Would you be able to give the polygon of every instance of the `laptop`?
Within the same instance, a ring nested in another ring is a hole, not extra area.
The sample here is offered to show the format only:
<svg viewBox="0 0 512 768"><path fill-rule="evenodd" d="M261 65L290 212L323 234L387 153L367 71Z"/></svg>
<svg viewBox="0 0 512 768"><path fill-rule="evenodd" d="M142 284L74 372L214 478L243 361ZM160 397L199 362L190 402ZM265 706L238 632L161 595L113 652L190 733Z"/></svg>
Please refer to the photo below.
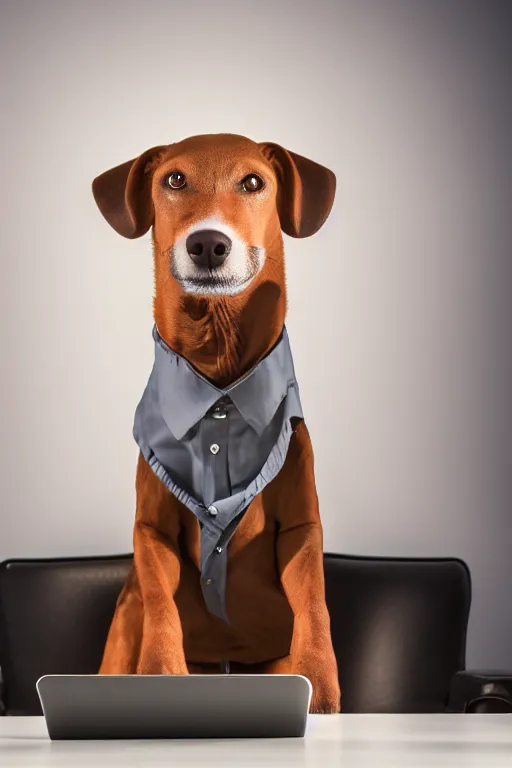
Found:
<svg viewBox="0 0 512 768"><path fill-rule="evenodd" d="M219 738L279 738L304 736L312 692L311 682L302 675L241 675L233 674L191 675L45 675L38 680L37 689L51 740L88 739L190 739Z"/></svg>

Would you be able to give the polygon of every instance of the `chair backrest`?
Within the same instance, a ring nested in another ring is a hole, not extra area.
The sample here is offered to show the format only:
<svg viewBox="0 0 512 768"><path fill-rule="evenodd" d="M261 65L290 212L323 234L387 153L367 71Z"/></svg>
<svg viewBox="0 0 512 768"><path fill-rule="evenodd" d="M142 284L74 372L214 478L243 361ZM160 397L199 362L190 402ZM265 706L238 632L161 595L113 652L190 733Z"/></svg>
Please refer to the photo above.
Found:
<svg viewBox="0 0 512 768"><path fill-rule="evenodd" d="M343 712L444 712L452 675L465 667L466 634L471 596L471 583L467 566L458 559L402 559L358 557L325 554L326 599L331 617L331 629L343 694ZM4 700L9 714L42 714L34 683L44 674L93 674L97 672L118 595L131 567L132 555L125 556L47 560L11 560L0 564L0 666L4 680Z"/></svg>
<svg viewBox="0 0 512 768"><path fill-rule="evenodd" d="M39 560L11 560L0 564L0 669L3 675L4 701L9 714L42 714L35 684L43 674L97 674L116 601L133 561L131 556Z"/></svg>
<svg viewBox="0 0 512 768"><path fill-rule="evenodd" d="M444 712L446 707L451 679L456 672L465 668L466 639L471 599L471 581L468 566L460 559L419 559L359 557L325 554L326 597L331 619L331 632L339 669L339 678L343 693L342 709L348 713L397 713Z"/></svg>

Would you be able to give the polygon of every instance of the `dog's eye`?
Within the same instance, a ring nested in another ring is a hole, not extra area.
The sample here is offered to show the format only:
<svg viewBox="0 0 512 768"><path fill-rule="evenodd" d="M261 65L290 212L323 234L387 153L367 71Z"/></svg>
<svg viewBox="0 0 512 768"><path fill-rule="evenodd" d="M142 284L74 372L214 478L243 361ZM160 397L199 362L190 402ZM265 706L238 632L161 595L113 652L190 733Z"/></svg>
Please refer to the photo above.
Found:
<svg viewBox="0 0 512 768"><path fill-rule="evenodd" d="M241 185L243 190L247 192L255 192L260 190L263 188L264 184L263 180L259 176L255 174L249 174L242 180Z"/></svg>
<svg viewBox="0 0 512 768"><path fill-rule="evenodd" d="M167 177L167 185L173 189L179 189L185 186L186 180L185 175L178 171L170 173Z"/></svg>

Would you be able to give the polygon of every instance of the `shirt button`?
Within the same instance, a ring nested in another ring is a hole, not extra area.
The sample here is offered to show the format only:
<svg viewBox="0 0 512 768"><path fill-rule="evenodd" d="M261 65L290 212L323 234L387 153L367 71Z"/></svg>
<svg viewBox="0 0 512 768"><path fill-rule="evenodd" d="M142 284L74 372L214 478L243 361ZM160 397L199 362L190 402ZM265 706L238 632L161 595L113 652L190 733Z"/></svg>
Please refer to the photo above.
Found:
<svg viewBox="0 0 512 768"><path fill-rule="evenodd" d="M214 419L223 419L227 417L227 413L225 409L221 406L218 406L213 410L212 415Z"/></svg>
<svg viewBox="0 0 512 768"><path fill-rule="evenodd" d="M212 579L210 578L209 578L206 580L206 584L209 585L213 584L212 583Z"/></svg>
<svg viewBox="0 0 512 768"><path fill-rule="evenodd" d="M217 509L214 505L210 505L207 510L210 515L211 516L215 516L218 514L218 510Z"/></svg>
<svg viewBox="0 0 512 768"><path fill-rule="evenodd" d="M210 446L210 452L215 455L219 452L220 448L221 447L217 444L215 443Z"/></svg>
<svg viewBox="0 0 512 768"><path fill-rule="evenodd" d="M216 546L216 551L219 553L223 552L222 551L222 547L218 546L217 548Z"/></svg>

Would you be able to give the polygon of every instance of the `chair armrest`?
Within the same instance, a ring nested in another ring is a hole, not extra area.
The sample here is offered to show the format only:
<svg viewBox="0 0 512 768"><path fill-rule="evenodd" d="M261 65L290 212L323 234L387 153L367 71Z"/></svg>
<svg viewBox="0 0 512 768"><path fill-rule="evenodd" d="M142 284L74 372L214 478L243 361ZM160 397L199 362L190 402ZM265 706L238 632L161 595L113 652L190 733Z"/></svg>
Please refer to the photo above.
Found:
<svg viewBox="0 0 512 768"><path fill-rule="evenodd" d="M446 709L447 713L463 713L467 711L480 713L503 712L512 712L512 671L493 671L465 670L457 672L453 677L450 686L448 704Z"/></svg>

